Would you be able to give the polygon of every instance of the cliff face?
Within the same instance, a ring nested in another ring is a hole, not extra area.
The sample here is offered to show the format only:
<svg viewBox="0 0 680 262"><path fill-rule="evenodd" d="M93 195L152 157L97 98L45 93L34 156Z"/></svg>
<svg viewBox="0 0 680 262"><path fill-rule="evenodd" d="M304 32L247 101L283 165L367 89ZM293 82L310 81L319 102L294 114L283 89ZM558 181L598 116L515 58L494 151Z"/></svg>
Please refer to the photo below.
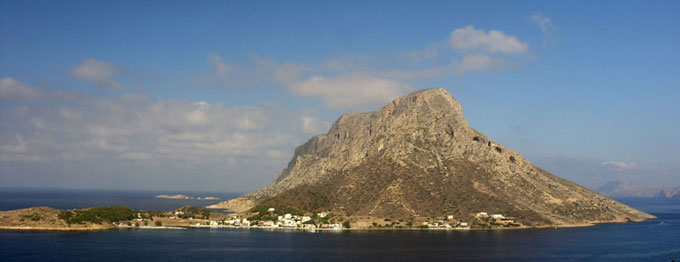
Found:
<svg viewBox="0 0 680 262"><path fill-rule="evenodd" d="M470 127L463 115L461 105L443 89L428 89L409 94L395 100L374 112L346 114L340 117L326 134L316 136L297 148L288 166L276 176L272 184L257 191L211 207L245 211L263 200L294 199L310 192L323 194L330 200L324 208L352 215L386 217L440 216L446 214L465 219L476 212L485 211L510 215L527 225L568 224L600 222L638 221L653 217L569 181L562 179L534 166L519 154L497 143ZM297 201L287 201L286 205L295 205Z"/></svg>

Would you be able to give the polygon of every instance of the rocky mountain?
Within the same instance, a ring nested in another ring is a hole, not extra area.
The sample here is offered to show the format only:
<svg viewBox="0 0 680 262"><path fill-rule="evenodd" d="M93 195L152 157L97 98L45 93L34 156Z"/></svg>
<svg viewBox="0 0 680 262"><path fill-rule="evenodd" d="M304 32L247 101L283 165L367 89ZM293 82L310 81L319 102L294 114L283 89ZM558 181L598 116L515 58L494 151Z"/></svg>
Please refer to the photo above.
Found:
<svg viewBox="0 0 680 262"><path fill-rule="evenodd" d="M652 183L646 182L618 181L611 181L598 188L597 191L609 197L631 197L654 198L676 198L680 199L680 187L667 187Z"/></svg>
<svg viewBox="0 0 680 262"><path fill-rule="evenodd" d="M261 203L308 210L328 210L350 217L362 216L400 218L452 216L459 220L472 219L477 212L502 213L527 226L566 225L600 222L642 221L653 217L574 183L558 177L533 165L518 153L496 142L469 126L462 112L461 106L445 89L428 89L408 94L393 101L374 112L344 114L340 117L326 134L316 136L297 148L287 167L275 177L271 185L238 198L211 206L211 208L223 208L239 212L248 210Z"/></svg>

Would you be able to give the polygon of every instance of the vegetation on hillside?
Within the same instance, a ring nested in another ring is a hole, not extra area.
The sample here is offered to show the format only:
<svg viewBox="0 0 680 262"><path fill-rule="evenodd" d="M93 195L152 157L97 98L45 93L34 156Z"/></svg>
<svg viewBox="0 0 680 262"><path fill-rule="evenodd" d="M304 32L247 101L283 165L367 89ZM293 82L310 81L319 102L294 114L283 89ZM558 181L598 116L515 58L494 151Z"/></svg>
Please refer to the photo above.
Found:
<svg viewBox="0 0 680 262"><path fill-rule="evenodd" d="M211 212L211 211L207 209L203 209L192 206L185 206L174 211L179 212L176 217L184 219L190 218L201 219L209 219Z"/></svg>
<svg viewBox="0 0 680 262"><path fill-rule="evenodd" d="M285 206L268 204L270 205L260 204L251 209L251 212L258 213L248 218L249 220L260 221L275 221L279 218L277 217L286 214L301 215L304 213L300 210L291 208ZM269 208L273 208L276 210L269 213Z"/></svg>
<svg viewBox="0 0 680 262"><path fill-rule="evenodd" d="M277 220L278 216L289 214L301 216L307 213L315 213L330 209L331 202L326 194L313 189L305 187L301 187L275 197L264 200L250 210L252 213L258 213L248 218L254 220L269 220L273 221ZM269 208L274 208L274 211L270 212Z"/></svg>
<svg viewBox="0 0 680 262"><path fill-rule="evenodd" d="M97 207L79 210L64 210L59 212L59 218L70 224L81 224L88 222L99 224L103 222L115 222L129 220L135 218L137 215L138 211L128 208L120 206L108 206L104 207Z"/></svg>
<svg viewBox="0 0 680 262"><path fill-rule="evenodd" d="M34 213L30 215L23 215L21 219L21 221L24 221L26 219L30 219L32 221L40 221L42 218L43 217L36 213Z"/></svg>

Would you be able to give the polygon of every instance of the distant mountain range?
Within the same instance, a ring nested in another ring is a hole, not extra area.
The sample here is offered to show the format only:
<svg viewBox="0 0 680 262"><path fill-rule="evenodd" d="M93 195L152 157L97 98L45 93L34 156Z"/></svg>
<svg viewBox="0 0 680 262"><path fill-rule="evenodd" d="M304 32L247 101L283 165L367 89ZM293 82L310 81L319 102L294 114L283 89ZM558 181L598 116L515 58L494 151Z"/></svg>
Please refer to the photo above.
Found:
<svg viewBox="0 0 680 262"><path fill-rule="evenodd" d="M632 197L655 198L673 198L680 199L680 187L669 187L647 182L617 181L611 181L596 189L600 193L610 197Z"/></svg>

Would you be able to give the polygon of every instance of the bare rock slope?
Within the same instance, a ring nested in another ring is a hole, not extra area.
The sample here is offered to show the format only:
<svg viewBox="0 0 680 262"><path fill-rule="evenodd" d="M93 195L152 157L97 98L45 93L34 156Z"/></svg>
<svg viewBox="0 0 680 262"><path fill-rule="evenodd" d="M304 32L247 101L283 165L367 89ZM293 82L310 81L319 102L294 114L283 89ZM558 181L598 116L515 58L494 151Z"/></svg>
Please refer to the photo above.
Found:
<svg viewBox="0 0 680 262"><path fill-rule="evenodd" d="M240 212L245 211L264 201L272 202L297 208L310 208L308 199L320 196L324 199L313 204L312 208L339 212L351 216L393 217L398 218L453 215L458 219L466 219L481 211L500 213L512 216L525 225L551 225L608 222L640 221L654 217L643 212L636 210L574 183L558 177L533 165L516 152L495 142L469 126L463 115L461 106L445 89L430 89L416 92L400 97L374 112L344 114L336 121L327 134L316 136L297 148L287 167L275 177L271 185L238 198L211 206Z"/></svg>

